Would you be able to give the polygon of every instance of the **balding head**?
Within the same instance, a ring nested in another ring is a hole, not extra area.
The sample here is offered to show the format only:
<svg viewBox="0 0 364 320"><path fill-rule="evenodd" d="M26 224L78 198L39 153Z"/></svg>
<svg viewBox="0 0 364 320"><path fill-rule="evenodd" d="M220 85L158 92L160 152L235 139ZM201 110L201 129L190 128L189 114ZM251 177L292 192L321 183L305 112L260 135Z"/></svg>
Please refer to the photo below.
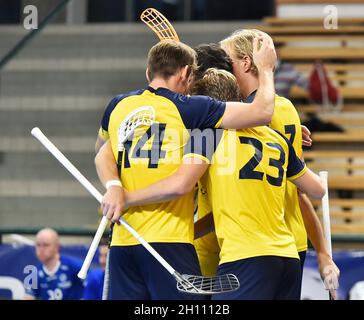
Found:
<svg viewBox="0 0 364 320"><path fill-rule="evenodd" d="M47 261L55 259L58 255L59 251L59 238L58 234L54 229L48 228L44 228L37 233L36 238L36 253L39 260L43 263L47 263Z"/></svg>
<svg viewBox="0 0 364 320"><path fill-rule="evenodd" d="M44 228L39 231L36 236L36 241L43 241L45 240L51 243L53 243L59 245L59 236L57 232L54 229L50 228Z"/></svg>

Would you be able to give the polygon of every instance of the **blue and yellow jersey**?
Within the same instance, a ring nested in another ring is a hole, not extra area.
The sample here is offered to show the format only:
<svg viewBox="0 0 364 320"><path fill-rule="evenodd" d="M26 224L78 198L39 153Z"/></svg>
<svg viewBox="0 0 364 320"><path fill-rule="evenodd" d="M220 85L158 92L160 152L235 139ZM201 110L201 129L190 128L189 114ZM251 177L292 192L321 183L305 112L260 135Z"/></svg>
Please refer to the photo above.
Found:
<svg viewBox="0 0 364 320"><path fill-rule="evenodd" d="M289 139L293 146L298 157L302 157L302 129L300 119L297 111L291 101L283 97L277 95L275 99L275 110L270 127L285 135L287 139ZM288 181L286 190L285 207L285 217L288 228L291 230L295 238L297 249L299 252L307 250L307 234L302 215L299 203L297 187L292 183Z"/></svg>
<svg viewBox="0 0 364 320"><path fill-rule="evenodd" d="M225 103L217 101L208 97L200 96L189 97L175 93L165 88L154 89L150 87L146 89L118 96L111 101L104 114L101 131L103 135L107 133L110 140L115 159L118 159L118 128L129 113L140 107L149 106L154 108L156 116L154 124L150 127L142 127L134 132L132 139L124 144L125 148L121 168L121 182L126 189L131 191L146 187L174 173L181 163L186 143L190 135L189 129L201 129L218 127L225 111ZM125 212L124 217L131 226L140 233L147 242L168 242L193 243L193 213L194 209L193 192L169 202L134 207L130 208ZM112 245L134 245L140 243L121 226L115 225L112 238Z"/></svg>
<svg viewBox="0 0 364 320"><path fill-rule="evenodd" d="M293 148L287 139L277 132L267 127L259 127L240 131L225 130L213 156L207 174L207 178L203 187L207 190L212 206L216 233L220 249L220 264L257 256L271 255L285 257L298 258L295 241L285 222L284 203L287 179L295 179L303 175L306 170L304 163L297 157Z"/></svg>
<svg viewBox="0 0 364 320"><path fill-rule="evenodd" d="M219 262L219 257L220 249L215 232L211 232L206 235L194 241L194 245L197 253L201 269L202 274L205 276L215 276ZM197 213L198 219L200 219L212 212L212 208L210 200L207 191L204 187L206 185L207 175L208 174L204 174L200 179L198 186L198 209Z"/></svg>
<svg viewBox="0 0 364 320"><path fill-rule="evenodd" d="M271 124L269 126L273 129L278 131L286 136L293 146L298 157L302 157L302 128L300 119L296 109L289 99L276 95L275 98L275 109ZM307 250L307 234L299 204L297 188L293 183L289 182L288 181L286 191L286 198L284 206L285 208L285 217L287 225L293 234L295 238L297 249L299 252ZM247 103L254 100L255 92L246 99Z"/></svg>

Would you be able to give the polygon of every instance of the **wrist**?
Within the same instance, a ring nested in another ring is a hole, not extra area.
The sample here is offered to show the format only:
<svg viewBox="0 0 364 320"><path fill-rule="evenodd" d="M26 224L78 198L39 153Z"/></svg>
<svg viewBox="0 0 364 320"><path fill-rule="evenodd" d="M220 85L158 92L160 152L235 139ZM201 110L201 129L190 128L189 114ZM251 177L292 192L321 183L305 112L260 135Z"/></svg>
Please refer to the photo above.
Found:
<svg viewBox="0 0 364 320"><path fill-rule="evenodd" d="M122 188L122 184L120 180L115 179L113 180L108 180L105 184L106 189L108 189L113 186L117 186Z"/></svg>
<svg viewBox="0 0 364 320"><path fill-rule="evenodd" d="M319 262L323 260L327 261L328 260L332 260L332 259L329 253L327 252L317 252L317 258Z"/></svg>
<svg viewBox="0 0 364 320"><path fill-rule="evenodd" d="M264 66L266 67L262 67L258 68L258 76L262 78L269 77L273 77L274 75L273 69L270 67Z"/></svg>

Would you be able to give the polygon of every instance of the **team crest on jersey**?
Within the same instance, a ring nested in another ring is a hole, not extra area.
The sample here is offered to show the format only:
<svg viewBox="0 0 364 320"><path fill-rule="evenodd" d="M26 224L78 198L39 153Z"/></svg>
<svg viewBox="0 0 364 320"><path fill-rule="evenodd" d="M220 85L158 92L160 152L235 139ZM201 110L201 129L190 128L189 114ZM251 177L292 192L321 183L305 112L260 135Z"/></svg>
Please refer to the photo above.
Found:
<svg viewBox="0 0 364 320"><path fill-rule="evenodd" d="M63 273L59 275L61 276L59 278L61 282L63 282L67 281L67 275Z"/></svg>

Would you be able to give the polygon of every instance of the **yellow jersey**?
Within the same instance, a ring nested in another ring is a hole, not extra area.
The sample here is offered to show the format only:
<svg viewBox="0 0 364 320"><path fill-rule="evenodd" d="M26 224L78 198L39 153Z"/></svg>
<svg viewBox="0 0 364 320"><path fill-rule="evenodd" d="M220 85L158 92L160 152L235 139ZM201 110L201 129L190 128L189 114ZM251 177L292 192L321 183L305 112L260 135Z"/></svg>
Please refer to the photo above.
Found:
<svg viewBox="0 0 364 320"><path fill-rule="evenodd" d="M202 274L205 276L215 276L219 262L219 257L220 249L215 232L211 232L206 235L194 241L194 245L197 253L201 269ZM200 219L212 212L212 209L209 197L207 191L204 187L206 184L207 176L206 172L200 179L198 186L198 206L197 215L198 219Z"/></svg>
<svg viewBox="0 0 364 320"><path fill-rule="evenodd" d="M220 248L220 264L257 256L271 255L294 258L299 258L292 233L288 230L284 216L284 205L287 179L295 179L303 175L306 170L304 163L298 158L292 146L284 136L267 127L258 127L238 131L224 130L215 152L211 158L204 187L207 191L212 205L216 234Z"/></svg>
<svg viewBox="0 0 364 320"><path fill-rule="evenodd" d="M273 129L278 131L286 136L293 146L298 157L302 157L302 130L300 118L296 109L289 99L276 95L275 98L275 108L273 118L269 126ZM286 189L286 195L284 207L285 207L285 219L288 227L294 235L298 252L305 251L307 250L307 234L299 204L297 187L292 183L288 181ZM253 101L255 94L255 92L244 101L249 102Z"/></svg>
<svg viewBox="0 0 364 320"><path fill-rule="evenodd" d="M225 103L203 96L188 97L171 91L165 88L154 89L148 86L148 88L115 97L106 108L102 121L100 132L110 139L115 161L118 157L118 128L129 113L142 106L150 106L154 108L156 116L155 122L149 127L142 127L136 130L131 138L124 144L125 149L121 163L121 182L126 189L131 191L146 187L174 173L181 163L186 143L190 135L189 129L201 129L218 127L225 111ZM194 209L193 192L170 202L133 207L126 210L124 217L129 224L142 235L147 242L164 242L193 243L193 213ZM114 225L111 246L134 245L139 243L123 226Z"/></svg>
<svg viewBox="0 0 364 320"><path fill-rule="evenodd" d="M300 119L297 111L291 101L283 97L276 95L275 102L275 110L270 127L285 135L290 141L293 146L298 157L302 157L302 129ZM287 184L285 202L285 219L288 227L294 235L298 252L305 251L307 250L307 234L302 215L299 203L297 187L293 183L289 182Z"/></svg>

